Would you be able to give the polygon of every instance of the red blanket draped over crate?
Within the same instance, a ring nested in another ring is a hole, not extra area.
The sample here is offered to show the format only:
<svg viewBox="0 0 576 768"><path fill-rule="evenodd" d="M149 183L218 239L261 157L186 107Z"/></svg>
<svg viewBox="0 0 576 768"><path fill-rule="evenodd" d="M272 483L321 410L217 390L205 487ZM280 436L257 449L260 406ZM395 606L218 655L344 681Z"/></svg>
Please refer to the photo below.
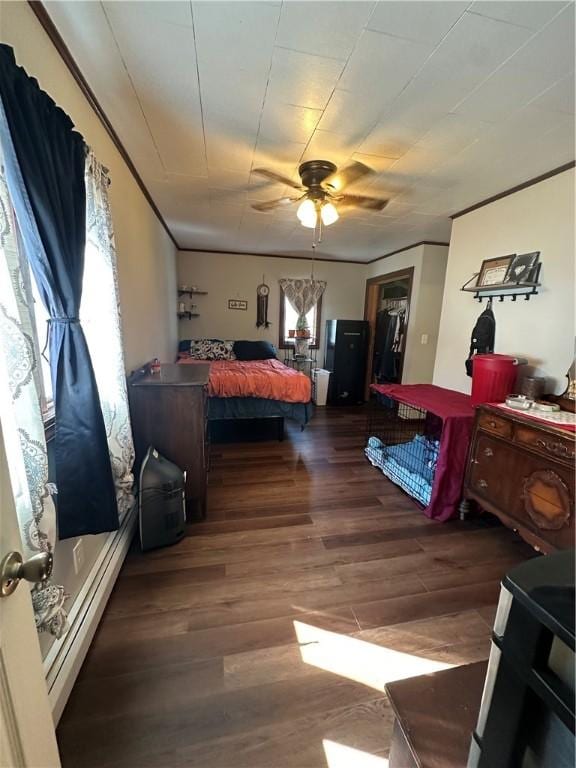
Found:
<svg viewBox="0 0 576 768"><path fill-rule="evenodd" d="M430 503L424 510L427 516L443 522L455 516L461 498L469 446L473 427L474 411L470 396L459 392L427 384L418 385L372 384L371 390L404 404L422 409L432 413L441 418L443 423L438 460L435 472Z"/></svg>

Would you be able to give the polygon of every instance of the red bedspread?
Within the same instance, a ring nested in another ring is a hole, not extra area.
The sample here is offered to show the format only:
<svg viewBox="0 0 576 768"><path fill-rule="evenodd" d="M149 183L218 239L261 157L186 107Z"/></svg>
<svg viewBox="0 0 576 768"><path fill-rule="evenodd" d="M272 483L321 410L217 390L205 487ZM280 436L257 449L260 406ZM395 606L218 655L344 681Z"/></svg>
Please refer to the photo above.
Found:
<svg viewBox="0 0 576 768"><path fill-rule="evenodd" d="M306 375L287 366L275 359L252 361L204 361L188 358L182 358L178 362L184 364L192 364L202 362L210 362L210 369L208 389L209 396L222 398L241 397L252 397L276 400L292 403L308 403L311 398L311 381Z"/></svg>

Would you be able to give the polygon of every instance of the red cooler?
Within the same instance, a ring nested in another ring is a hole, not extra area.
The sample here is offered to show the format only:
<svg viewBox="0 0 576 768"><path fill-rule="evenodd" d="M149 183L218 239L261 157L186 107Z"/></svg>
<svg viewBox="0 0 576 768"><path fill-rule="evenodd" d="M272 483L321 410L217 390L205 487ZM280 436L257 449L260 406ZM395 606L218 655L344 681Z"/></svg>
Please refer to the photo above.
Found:
<svg viewBox="0 0 576 768"><path fill-rule="evenodd" d="M471 396L473 405L504 402L508 395L514 393L519 361L518 358L500 354L480 354L473 357L472 391Z"/></svg>

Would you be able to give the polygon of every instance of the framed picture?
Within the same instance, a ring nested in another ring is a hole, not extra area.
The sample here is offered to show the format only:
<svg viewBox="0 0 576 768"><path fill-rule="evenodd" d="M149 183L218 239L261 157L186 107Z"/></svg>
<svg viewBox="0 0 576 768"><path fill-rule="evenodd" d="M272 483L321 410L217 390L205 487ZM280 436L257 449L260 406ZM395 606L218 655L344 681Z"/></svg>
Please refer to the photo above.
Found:
<svg viewBox="0 0 576 768"><path fill-rule="evenodd" d="M515 283L522 283L533 282L535 275L536 269L539 259L540 252L532 252L525 254L519 254L515 255L508 269L506 277L506 282Z"/></svg>
<svg viewBox="0 0 576 768"><path fill-rule="evenodd" d="M476 286L479 287L502 284L506 282L506 276L511 263L516 254L510 254L510 255L483 260Z"/></svg>
<svg viewBox="0 0 576 768"><path fill-rule="evenodd" d="M246 300L242 300L228 299L228 309L235 310L247 310L248 304Z"/></svg>

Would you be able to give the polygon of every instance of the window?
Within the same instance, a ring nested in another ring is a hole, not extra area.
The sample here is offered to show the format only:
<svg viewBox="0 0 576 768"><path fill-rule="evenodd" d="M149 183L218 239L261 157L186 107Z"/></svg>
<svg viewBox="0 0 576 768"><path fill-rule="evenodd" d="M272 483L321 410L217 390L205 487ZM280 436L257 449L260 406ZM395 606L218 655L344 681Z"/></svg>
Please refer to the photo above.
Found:
<svg viewBox="0 0 576 768"><path fill-rule="evenodd" d="M110 340L115 331L116 291L113 272L105 257L99 251L98 244L93 237L87 236L80 313L95 372L101 374L98 378L99 394L103 405L113 398L116 371L108 359ZM49 436L53 435L54 408L48 339L49 335L49 315L43 303L32 271L24 257L21 263L26 264L22 288L28 306L32 307L34 311L30 314L31 334L35 357L39 361L37 383L43 420L46 428L50 430ZM23 254L22 238L18 236L18 244Z"/></svg>
<svg viewBox="0 0 576 768"><path fill-rule="evenodd" d="M281 287L280 290L279 348L287 349L294 345L294 339L289 336L289 330L295 330L298 317L298 313L294 310ZM311 335L310 340L310 347L318 350L319 346L321 323L321 313L322 301L321 297L316 306L311 309L306 316Z"/></svg>
<svg viewBox="0 0 576 768"><path fill-rule="evenodd" d="M25 254L23 243L15 213L11 205L11 221L14 228L18 263L21 282L19 289L21 295L27 307L32 307L32 312L27 311L21 319L24 328L30 336L34 349L34 356L38 362L34 375L39 396L42 415L45 426L52 424L54 417L54 407L48 345L48 331L49 315L45 308L40 296L35 279ZM6 190L7 199L10 199Z"/></svg>
<svg viewBox="0 0 576 768"><path fill-rule="evenodd" d="M38 383L38 389L40 394L42 415L45 423L54 418L54 408L48 344L48 328L49 316L40 297L34 277L30 269L28 273L30 282L25 288L31 300L33 308L32 322L34 323L34 341L36 349L36 355L40 362L41 377Z"/></svg>

